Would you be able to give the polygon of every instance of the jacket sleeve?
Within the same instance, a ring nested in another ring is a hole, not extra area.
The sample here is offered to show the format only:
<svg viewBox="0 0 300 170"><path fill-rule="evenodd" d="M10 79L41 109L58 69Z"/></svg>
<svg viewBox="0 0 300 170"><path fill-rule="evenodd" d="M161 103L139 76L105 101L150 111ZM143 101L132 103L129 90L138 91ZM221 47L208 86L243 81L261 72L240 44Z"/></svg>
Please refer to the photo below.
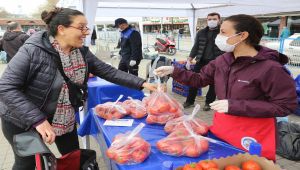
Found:
<svg viewBox="0 0 300 170"><path fill-rule="evenodd" d="M265 73L264 77L265 82L269 83L261 83L261 89L265 94L266 100L233 100L229 99L229 109L228 113L233 115L253 117L277 117L286 116L290 114L294 113L297 107L297 100L296 89L294 81L291 76L288 75L282 68L278 67L272 67Z"/></svg>
<svg viewBox="0 0 300 170"><path fill-rule="evenodd" d="M0 51L4 51L3 48L3 39L0 39Z"/></svg>
<svg viewBox="0 0 300 170"><path fill-rule="evenodd" d="M133 60L138 61L142 59L142 46L141 37L139 33L140 32L134 31L130 37L129 40L130 44L131 52L130 60Z"/></svg>
<svg viewBox="0 0 300 170"><path fill-rule="evenodd" d="M187 70L175 67L174 70L173 74L171 75L175 80L188 86L197 88L201 87L205 87L205 86L214 84L214 76L216 68L216 60L214 60L212 61L201 69L199 73L196 73L192 71L187 71Z"/></svg>
<svg viewBox="0 0 300 170"><path fill-rule="evenodd" d="M29 37L29 35L25 34L21 34L20 36L20 40L24 43Z"/></svg>
<svg viewBox="0 0 300 170"><path fill-rule="evenodd" d="M194 43L194 44L190 53L189 57L195 58L198 52L199 44L199 40L200 32L199 30L195 38Z"/></svg>
<svg viewBox="0 0 300 170"><path fill-rule="evenodd" d="M87 56L87 60L88 64L89 72L101 78L111 82L117 84L131 88L141 90L142 88L142 86L145 81L145 80L136 76L127 73L117 69L107 64L100 60L93 54L89 51L88 52L86 56Z"/></svg>
<svg viewBox="0 0 300 170"><path fill-rule="evenodd" d="M34 71L31 64L31 59L30 55L23 45L8 65L2 76L0 80L0 100L7 106L8 110L14 114L17 117L24 122L24 123L28 128L41 120L46 118L46 117L35 104L30 101L23 92L26 85L25 83L27 79L31 78L27 76L32 72L32 76Z"/></svg>

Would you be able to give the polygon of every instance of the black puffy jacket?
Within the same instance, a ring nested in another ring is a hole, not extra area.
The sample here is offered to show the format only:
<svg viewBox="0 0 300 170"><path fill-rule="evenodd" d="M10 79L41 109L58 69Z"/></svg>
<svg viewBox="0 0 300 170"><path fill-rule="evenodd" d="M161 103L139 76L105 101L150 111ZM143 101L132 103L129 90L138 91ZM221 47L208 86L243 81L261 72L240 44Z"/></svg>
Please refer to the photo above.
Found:
<svg viewBox="0 0 300 170"><path fill-rule="evenodd" d="M31 36L20 49L8 65L0 80L0 115L2 119L9 121L20 127L25 129L29 128L34 124L48 116L45 112L48 102L50 96L58 99L58 95L55 96L49 95L52 89L51 88L57 73L59 73L54 60L54 57L59 57L57 52L51 46L47 32L41 31ZM98 59L89 51L87 47L81 47L81 51L87 63L88 73L91 73L108 81L118 84L137 89L141 89L142 85L145 80L116 69Z"/></svg>
<svg viewBox="0 0 300 170"><path fill-rule="evenodd" d="M213 54L212 58L207 59L203 58L204 56L205 49L207 45L207 37L209 29L209 27L207 27L199 31L198 32L196 36L194 44L192 49L190 53L190 57L195 58L196 56L196 60L199 61L202 59L206 60L210 60L214 59L220 55L224 53L214 44L213 49ZM220 30L219 26L217 29L213 30L213 38L215 41L216 36L219 34Z"/></svg>

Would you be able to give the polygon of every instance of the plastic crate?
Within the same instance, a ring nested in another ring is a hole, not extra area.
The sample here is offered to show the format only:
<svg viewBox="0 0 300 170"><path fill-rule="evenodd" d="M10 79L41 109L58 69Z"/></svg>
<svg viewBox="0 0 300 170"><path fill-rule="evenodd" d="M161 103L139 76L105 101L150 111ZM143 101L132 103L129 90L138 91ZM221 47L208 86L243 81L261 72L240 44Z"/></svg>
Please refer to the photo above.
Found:
<svg viewBox="0 0 300 170"><path fill-rule="evenodd" d="M172 92L173 92L186 97L187 96L189 91L189 87L178 82L174 80L173 79L172 86ZM198 92L197 96L201 96L202 95L202 91L200 87L198 90Z"/></svg>
<svg viewBox="0 0 300 170"><path fill-rule="evenodd" d="M174 58L173 62L173 66L180 68L184 68L185 70L186 61L176 61ZM191 70L193 70L195 65L196 64L191 64L190 68L191 66Z"/></svg>

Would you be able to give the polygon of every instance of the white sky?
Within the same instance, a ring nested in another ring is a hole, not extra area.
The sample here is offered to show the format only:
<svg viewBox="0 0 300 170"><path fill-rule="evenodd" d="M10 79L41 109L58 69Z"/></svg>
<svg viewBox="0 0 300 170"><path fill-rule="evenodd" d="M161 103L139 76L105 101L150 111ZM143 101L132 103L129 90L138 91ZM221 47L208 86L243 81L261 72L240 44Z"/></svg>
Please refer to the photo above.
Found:
<svg viewBox="0 0 300 170"><path fill-rule="evenodd" d="M40 5L46 2L46 0L0 0L0 7L6 8L5 9L5 10L11 13L18 14L23 14L27 15L33 13L37 8Z"/></svg>

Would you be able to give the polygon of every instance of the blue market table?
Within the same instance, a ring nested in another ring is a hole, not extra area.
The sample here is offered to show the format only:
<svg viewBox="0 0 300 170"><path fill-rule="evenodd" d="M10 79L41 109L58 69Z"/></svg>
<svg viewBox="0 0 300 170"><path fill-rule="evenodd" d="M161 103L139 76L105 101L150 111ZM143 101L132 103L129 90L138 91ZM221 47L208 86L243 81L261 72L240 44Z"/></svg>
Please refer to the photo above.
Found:
<svg viewBox="0 0 300 170"><path fill-rule="evenodd" d="M160 170L164 161L172 161L174 165L174 168L185 164L191 162L196 162L202 160L223 157L230 156L235 154L244 152L226 143L219 141L223 144L218 144L210 143L209 151L196 158L182 157L176 157L163 154L156 148L156 142L161 139L168 135L164 132L163 126L159 125L150 125L145 123L145 118L141 119L135 119L132 127L103 126L105 120L95 115L94 114L91 108L85 119L78 129L78 133L80 136L91 135L96 139L100 147L101 152L108 168L115 170L140 170L138 169L147 170ZM107 158L105 153L106 149L110 146L115 135L119 133L124 133L133 130L141 121L146 125L140 133L141 137L151 144L151 153L147 159L143 163L134 165L119 165L112 161ZM219 140L211 134L207 136ZM124 118L130 118L129 116Z"/></svg>

